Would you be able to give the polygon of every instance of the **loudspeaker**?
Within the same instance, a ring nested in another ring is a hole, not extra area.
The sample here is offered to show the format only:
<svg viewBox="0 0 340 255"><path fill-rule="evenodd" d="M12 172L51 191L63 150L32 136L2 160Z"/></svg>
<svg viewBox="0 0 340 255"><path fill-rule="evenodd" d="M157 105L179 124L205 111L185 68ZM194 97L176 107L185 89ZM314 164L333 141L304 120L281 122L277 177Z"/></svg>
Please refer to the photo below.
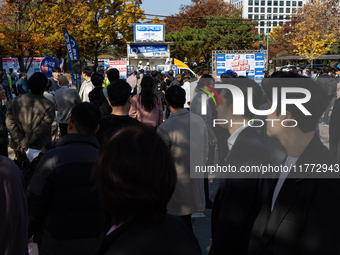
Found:
<svg viewBox="0 0 340 255"><path fill-rule="evenodd" d="M72 66L72 73L75 74L80 74L82 73L81 62L79 59L73 59L75 60L71 60Z"/></svg>

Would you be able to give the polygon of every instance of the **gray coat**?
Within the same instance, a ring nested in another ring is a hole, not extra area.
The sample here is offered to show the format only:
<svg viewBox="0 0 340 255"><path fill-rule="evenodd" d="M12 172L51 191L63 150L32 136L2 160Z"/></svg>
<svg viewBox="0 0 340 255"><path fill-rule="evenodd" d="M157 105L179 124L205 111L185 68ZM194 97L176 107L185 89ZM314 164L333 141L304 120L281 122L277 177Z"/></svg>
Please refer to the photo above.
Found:
<svg viewBox="0 0 340 255"><path fill-rule="evenodd" d="M190 112L185 109L181 109L171 114L167 120L158 127L157 132L164 140L169 147L174 160L177 173L177 181L174 193L168 204L168 213L180 216L201 212L205 209L205 200L203 182L203 178L190 178L195 170L195 166L204 166L208 151L208 137L206 125L202 118Z"/></svg>
<svg viewBox="0 0 340 255"><path fill-rule="evenodd" d="M55 107L53 102L41 95L36 95L31 92L28 93L15 98L11 101L6 114L6 125L11 137L11 147L15 149L19 146L25 149L29 148L36 149L46 152L46 146L51 143L51 125L55 117Z"/></svg>

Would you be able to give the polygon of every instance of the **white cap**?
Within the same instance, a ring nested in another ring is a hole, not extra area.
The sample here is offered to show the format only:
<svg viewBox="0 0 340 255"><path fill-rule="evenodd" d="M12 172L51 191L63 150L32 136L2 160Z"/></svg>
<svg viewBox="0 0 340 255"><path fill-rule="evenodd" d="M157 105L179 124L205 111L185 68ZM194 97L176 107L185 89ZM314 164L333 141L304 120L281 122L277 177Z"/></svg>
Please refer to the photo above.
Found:
<svg viewBox="0 0 340 255"><path fill-rule="evenodd" d="M147 66L150 65L148 61L146 64Z"/></svg>
<svg viewBox="0 0 340 255"><path fill-rule="evenodd" d="M139 64L142 64L142 61L139 61Z"/></svg>

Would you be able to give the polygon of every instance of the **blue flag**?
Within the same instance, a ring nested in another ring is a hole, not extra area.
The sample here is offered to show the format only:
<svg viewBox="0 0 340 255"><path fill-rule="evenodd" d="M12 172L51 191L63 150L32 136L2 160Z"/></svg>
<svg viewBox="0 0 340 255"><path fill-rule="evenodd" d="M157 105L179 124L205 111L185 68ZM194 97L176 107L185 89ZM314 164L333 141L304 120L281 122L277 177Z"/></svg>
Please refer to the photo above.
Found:
<svg viewBox="0 0 340 255"><path fill-rule="evenodd" d="M70 71L72 82L73 85L77 86L76 82L77 78L80 82L81 78L80 74L73 74L72 71L72 60L75 59L79 59L79 53L77 44L75 40L72 36L70 36L66 29L62 28L66 44L68 55Z"/></svg>
<svg viewBox="0 0 340 255"><path fill-rule="evenodd" d="M264 52L264 48L262 44L260 44L259 47L260 53L263 54Z"/></svg>

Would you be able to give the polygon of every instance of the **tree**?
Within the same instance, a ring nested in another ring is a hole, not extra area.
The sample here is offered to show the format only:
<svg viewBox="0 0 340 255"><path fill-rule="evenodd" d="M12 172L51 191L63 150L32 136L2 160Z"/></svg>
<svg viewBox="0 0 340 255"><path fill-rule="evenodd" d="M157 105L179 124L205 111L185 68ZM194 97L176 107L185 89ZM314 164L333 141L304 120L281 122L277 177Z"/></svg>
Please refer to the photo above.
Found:
<svg viewBox="0 0 340 255"><path fill-rule="evenodd" d="M222 0L192 0L192 4L188 5L181 5L180 9L178 14L172 15L169 17L164 19L166 26L166 32L182 31L184 27L191 27L204 28L207 24L206 16L212 16L216 17L222 15L232 15L238 11L233 5L229 3Z"/></svg>
<svg viewBox="0 0 340 255"><path fill-rule="evenodd" d="M88 0L88 8L83 8L83 21L81 25L77 26L77 29L71 31L75 39L80 41L80 44L86 47L87 51L91 50L94 58L94 71L98 65L98 56L104 47L111 45L115 45L117 49L121 48L126 49L126 42L133 39L133 23L136 23L140 19L144 18L143 13L144 11L140 9L141 0Z"/></svg>
<svg viewBox="0 0 340 255"><path fill-rule="evenodd" d="M8 56L17 57L18 59L21 71L27 71L31 65L34 55L40 54L40 50L42 50L44 43L44 37L40 32L35 30L38 19L37 13L39 12L40 4L48 1L19 0L3 0L0 9L0 13L2 17L0 25L0 33L2 44L2 49L7 57ZM24 64L24 56L29 56Z"/></svg>
<svg viewBox="0 0 340 255"><path fill-rule="evenodd" d="M313 66L313 59L322 54L330 50L331 46L336 40L334 35L339 34L337 26L338 16L334 13L337 8L340 8L334 3L338 1L320 0L316 0L306 4L303 8L299 9L294 15L299 22L296 26L296 30L294 34L295 37L293 43L298 48L294 51L299 55L306 56Z"/></svg>
<svg viewBox="0 0 340 255"><path fill-rule="evenodd" d="M247 49L251 49L253 44L258 38L255 28L256 23L241 19L241 13L237 12L232 15L221 15L216 17L210 16L205 17L207 20L207 24L204 28L192 27L183 27L182 32L178 31L166 34L167 40L174 42L175 52L180 59L183 59L183 51L189 59L194 58L198 60L201 55L205 60L205 62L209 62L211 58L212 50L224 50L228 49L232 50Z"/></svg>

